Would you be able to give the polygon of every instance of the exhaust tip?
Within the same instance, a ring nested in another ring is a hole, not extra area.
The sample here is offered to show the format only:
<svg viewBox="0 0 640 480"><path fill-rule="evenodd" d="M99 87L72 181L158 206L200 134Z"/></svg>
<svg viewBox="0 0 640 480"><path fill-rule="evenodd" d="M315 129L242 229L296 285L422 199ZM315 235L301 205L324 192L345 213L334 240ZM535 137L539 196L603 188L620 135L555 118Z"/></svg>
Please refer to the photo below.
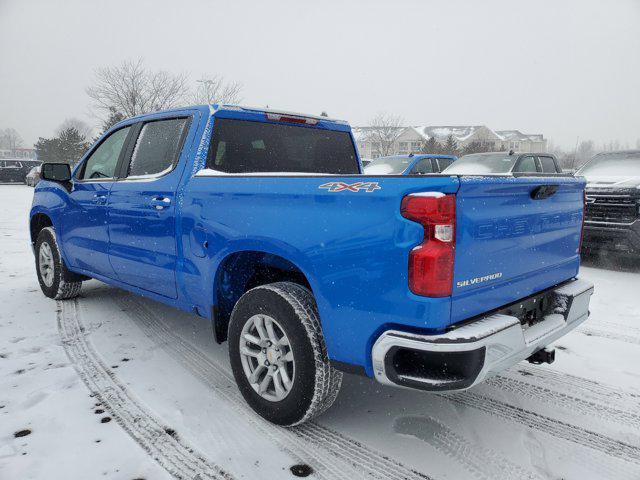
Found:
<svg viewBox="0 0 640 480"><path fill-rule="evenodd" d="M385 370L390 381L398 385L432 391L464 389L473 384L483 367L485 356L485 347L474 350L455 352L437 352L394 346L388 352L385 359Z"/></svg>

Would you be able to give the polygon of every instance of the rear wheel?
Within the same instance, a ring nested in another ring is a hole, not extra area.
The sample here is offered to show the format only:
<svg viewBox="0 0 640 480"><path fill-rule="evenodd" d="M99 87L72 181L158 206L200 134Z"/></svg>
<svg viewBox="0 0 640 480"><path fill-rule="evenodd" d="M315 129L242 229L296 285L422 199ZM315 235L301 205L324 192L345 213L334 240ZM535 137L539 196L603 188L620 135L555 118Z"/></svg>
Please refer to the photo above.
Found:
<svg viewBox="0 0 640 480"><path fill-rule="evenodd" d="M53 228L47 227L40 231L38 235L35 248L36 258L36 269L41 289L47 297L55 299L68 299L76 297L80 291L82 283L82 277L69 271L66 267L60 253Z"/></svg>
<svg viewBox="0 0 640 480"><path fill-rule="evenodd" d="M291 426L302 423L320 414L331 406L338 394L343 374L330 367L316 306L312 293L304 287L290 282L278 282L257 287L245 293L236 304L229 325L229 351L231 366L240 391L247 402L259 415L278 425Z"/></svg>

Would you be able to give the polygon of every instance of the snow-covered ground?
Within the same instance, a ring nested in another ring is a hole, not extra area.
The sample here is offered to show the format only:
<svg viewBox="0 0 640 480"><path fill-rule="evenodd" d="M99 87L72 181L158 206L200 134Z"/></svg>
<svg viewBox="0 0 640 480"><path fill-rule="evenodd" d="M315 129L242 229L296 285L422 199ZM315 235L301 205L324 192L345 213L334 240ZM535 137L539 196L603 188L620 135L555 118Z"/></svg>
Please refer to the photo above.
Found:
<svg viewBox="0 0 640 480"><path fill-rule="evenodd" d="M589 266L583 268L582 276L595 282L591 320L559 342L556 363L549 367L525 364L470 391L451 395L436 395L384 387L370 380L347 375L336 405L316 422L290 430L274 427L254 415L245 405L231 378L226 346L215 345L207 321L96 282L86 282L79 300L57 303L42 296L37 282L28 240L27 219L33 188L0 184L0 479L156 479L175 478L292 479L292 465L309 465L314 471L308 478L391 479L640 479L640 268L623 264L624 272ZM15 438L16 433L27 430L31 433Z"/></svg>

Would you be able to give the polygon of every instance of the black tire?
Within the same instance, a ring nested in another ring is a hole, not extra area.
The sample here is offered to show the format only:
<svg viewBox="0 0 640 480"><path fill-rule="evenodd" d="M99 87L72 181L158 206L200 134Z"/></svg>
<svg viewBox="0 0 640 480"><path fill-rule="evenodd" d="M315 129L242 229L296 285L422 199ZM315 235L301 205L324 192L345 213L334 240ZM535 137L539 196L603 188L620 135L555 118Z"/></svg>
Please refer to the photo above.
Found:
<svg viewBox="0 0 640 480"><path fill-rule="evenodd" d="M41 289L45 296L54 299L70 299L76 297L80 292L82 284L82 277L68 270L64 264L58 246L54 229L51 227L46 227L39 232L35 247L35 260L38 279ZM52 259L52 267L48 268L41 268L41 257L40 253L42 249L46 249L46 245L49 247ZM52 277L46 277L44 272L50 269L52 273Z"/></svg>
<svg viewBox="0 0 640 480"><path fill-rule="evenodd" d="M332 405L338 394L342 380L342 373L334 369L330 365L313 294L306 287L290 282L277 282L256 287L246 292L239 300L233 310L229 326L229 351L230 361L234 376L241 393L253 410L268 421L283 426L294 426L305 422L321 414ZM291 389L285 398L279 401L270 401L259 395L251 385L243 368L240 352L240 341L243 328L250 318L257 314L267 315L276 320L289 339L295 367Z"/></svg>

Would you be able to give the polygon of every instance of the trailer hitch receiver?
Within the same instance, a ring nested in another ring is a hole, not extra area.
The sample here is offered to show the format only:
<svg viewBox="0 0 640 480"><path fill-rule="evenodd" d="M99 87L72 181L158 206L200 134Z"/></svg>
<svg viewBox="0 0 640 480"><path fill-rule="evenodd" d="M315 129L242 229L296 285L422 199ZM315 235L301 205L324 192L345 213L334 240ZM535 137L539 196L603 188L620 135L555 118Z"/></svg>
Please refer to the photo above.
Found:
<svg viewBox="0 0 640 480"><path fill-rule="evenodd" d="M528 362L535 364L540 364L545 363L550 364L555 361L555 349L546 347L537 351L527 358Z"/></svg>

